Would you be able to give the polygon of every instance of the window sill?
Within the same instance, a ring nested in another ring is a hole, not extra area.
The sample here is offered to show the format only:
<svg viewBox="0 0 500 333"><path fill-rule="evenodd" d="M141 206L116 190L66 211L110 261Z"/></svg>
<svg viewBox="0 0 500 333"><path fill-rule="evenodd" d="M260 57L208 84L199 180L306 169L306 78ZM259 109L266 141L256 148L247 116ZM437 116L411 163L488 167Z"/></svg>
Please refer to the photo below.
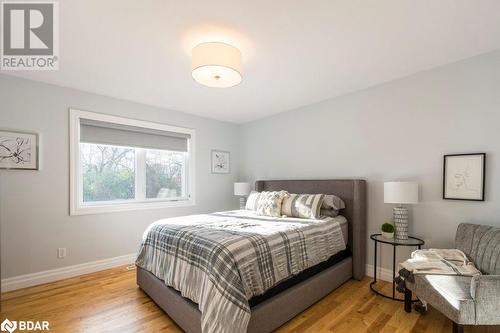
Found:
<svg viewBox="0 0 500 333"><path fill-rule="evenodd" d="M118 212L138 210L169 208L179 207L194 206L195 204L194 198L189 200L173 201L167 201L139 202L133 202L116 204L94 205L90 205L72 206L70 209L70 216L83 215L97 214Z"/></svg>

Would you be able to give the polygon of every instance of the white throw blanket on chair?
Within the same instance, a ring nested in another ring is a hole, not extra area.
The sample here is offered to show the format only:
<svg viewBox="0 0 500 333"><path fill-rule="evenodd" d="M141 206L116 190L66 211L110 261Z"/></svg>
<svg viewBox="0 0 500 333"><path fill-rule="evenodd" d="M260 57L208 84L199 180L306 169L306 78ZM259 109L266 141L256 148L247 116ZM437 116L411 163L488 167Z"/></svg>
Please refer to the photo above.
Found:
<svg viewBox="0 0 500 333"><path fill-rule="evenodd" d="M412 252L411 258L399 264L401 269L405 269L414 275L419 274L457 275L470 276L480 275L481 273L460 249L424 249Z"/></svg>
<svg viewBox="0 0 500 333"><path fill-rule="evenodd" d="M467 257L463 252L457 249L425 249L412 252L411 258L399 264L399 275L395 279L398 291L402 292L406 289L405 282L406 280L412 283L415 283L414 275L432 274L435 275L454 275L469 276L480 275L481 273ZM420 299L423 307L427 310L427 301Z"/></svg>

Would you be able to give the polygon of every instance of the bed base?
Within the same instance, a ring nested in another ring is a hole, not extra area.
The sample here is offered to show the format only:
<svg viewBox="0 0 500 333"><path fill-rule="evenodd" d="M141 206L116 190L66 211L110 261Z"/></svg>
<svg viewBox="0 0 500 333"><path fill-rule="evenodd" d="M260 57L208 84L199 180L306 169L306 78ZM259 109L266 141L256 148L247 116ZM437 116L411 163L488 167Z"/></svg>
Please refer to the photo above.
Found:
<svg viewBox="0 0 500 333"><path fill-rule="evenodd" d="M258 304L251 308L251 316L247 333L259 333L270 332L282 325L330 293L352 277L352 257L348 257L338 263L307 279ZM185 331L189 333L201 333L201 315L197 304L186 298L182 297L180 293L174 289L165 285L163 281L144 269L137 267L137 285L161 308Z"/></svg>

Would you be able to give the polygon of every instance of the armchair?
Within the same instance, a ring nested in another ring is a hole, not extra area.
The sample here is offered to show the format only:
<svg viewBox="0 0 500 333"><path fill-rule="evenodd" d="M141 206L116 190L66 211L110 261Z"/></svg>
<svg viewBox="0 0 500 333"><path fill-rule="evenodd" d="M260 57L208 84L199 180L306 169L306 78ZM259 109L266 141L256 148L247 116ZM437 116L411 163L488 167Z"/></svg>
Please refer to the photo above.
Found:
<svg viewBox="0 0 500 333"><path fill-rule="evenodd" d="M426 301L432 306L453 321L453 333L463 333L463 325L500 325L500 228L488 226L464 223L459 225L456 233L455 242L456 248L462 250L484 275L472 277L460 276L430 275L415 275L415 283L406 282L405 303L405 312L411 312L411 305L412 293Z"/></svg>

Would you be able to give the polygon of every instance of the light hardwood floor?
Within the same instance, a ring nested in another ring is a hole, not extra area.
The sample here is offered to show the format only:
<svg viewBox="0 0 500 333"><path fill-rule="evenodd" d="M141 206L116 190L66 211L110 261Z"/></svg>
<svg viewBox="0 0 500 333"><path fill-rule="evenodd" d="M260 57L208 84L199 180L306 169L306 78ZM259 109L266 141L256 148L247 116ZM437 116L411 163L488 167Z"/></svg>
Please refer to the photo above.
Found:
<svg viewBox="0 0 500 333"><path fill-rule="evenodd" d="M13 320L49 320L51 332L181 332L180 328L135 285L135 270L127 271L125 267L112 269L52 283L2 294L2 321L6 318ZM325 298L280 328L278 332L432 332L451 332L451 322L432 308L425 316L421 316L414 311L410 314L404 312L402 304L375 296L369 289L369 277L361 281L349 281ZM467 327L465 332L500 332L500 326L495 327ZM391 288L387 282L385 288Z"/></svg>

